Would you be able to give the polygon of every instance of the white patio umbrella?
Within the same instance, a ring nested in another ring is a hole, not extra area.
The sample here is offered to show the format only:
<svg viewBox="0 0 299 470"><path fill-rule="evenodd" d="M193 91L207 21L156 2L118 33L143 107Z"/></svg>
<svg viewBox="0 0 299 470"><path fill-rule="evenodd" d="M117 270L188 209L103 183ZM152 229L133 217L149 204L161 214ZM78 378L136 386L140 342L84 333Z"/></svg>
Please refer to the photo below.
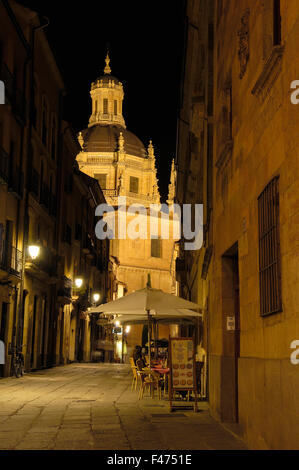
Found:
<svg viewBox="0 0 299 470"><path fill-rule="evenodd" d="M148 321L148 343L151 344L151 332L150 323L151 317L159 317L159 315L168 316L172 316L181 318L185 316L191 316L190 309L201 309L200 305L194 303L181 298L150 287L150 279L146 288L134 292L117 300L104 304L90 310L91 313L119 314L137 316L146 317ZM201 314L192 311L192 316L201 316ZM149 358L150 366L151 368L151 353L149 353Z"/></svg>

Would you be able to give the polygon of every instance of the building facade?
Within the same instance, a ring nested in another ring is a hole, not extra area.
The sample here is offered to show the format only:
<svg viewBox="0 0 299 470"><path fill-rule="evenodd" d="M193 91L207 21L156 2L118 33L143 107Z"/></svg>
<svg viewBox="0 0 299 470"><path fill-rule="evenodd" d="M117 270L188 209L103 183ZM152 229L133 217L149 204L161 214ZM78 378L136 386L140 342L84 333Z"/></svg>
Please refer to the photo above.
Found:
<svg viewBox="0 0 299 470"><path fill-rule="evenodd" d="M145 287L150 273L152 287L160 288L166 292L173 292L175 288L173 256L174 244L173 238L167 240L162 238L159 231L157 240L150 240L148 224L150 205L160 205L160 196L158 186L155 154L152 142L145 148L140 139L127 129L123 115L123 108L124 92L122 83L111 74L110 59L108 54L104 74L91 85L92 112L88 128L81 132L78 138L82 149L77 158L80 170L90 176L98 180L108 204L112 207L118 206L118 198L125 198L124 207L127 208L132 205L142 205L147 211L143 221L148 229L145 239L130 239L125 236L110 240L110 253L115 278L114 289L114 299ZM127 341L129 349L141 342L141 326L133 327ZM127 231L134 217L129 215L125 223ZM161 335L168 337L168 329L161 327Z"/></svg>
<svg viewBox="0 0 299 470"><path fill-rule="evenodd" d="M75 135L62 119L62 109L65 86L43 30L47 27L48 22L30 10L13 1L4 1L0 3L1 15L0 57L1 67L0 78L6 85L6 104L0 106L1 196L0 239L1 270L0 275L0 340L4 342L6 350L6 363L0 374L6 376L11 374L11 353L17 346L24 354L26 370L33 370L77 360L90 360L97 327L94 320L87 313L92 303L93 294L98 293L106 301L108 285L108 243L94 240L95 207L105 200L97 181L88 179L76 166L75 157L80 148ZM82 280L82 289L77 291L75 281L79 276Z"/></svg>
<svg viewBox="0 0 299 470"><path fill-rule="evenodd" d="M266 0L262 2L226 0L211 1L189 0L186 5L186 30L185 71L182 86L179 126L179 140L177 160L178 178L177 198L179 202L204 203L204 246L199 252L191 254L181 251L177 269L181 292L195 300L199 297L206 305L203 333L203 344L208 353L208 390L211 413L220 421L231 424L234 430L254 449L298 449L299 436L298 367L291 362L292 344L298 337L297 279L298 243L297 202L299 197L298 184L298 134L295 126L298 109L291 101L291 84L299 75L296 47L299 29L299 10L296 2Z"/></svg>

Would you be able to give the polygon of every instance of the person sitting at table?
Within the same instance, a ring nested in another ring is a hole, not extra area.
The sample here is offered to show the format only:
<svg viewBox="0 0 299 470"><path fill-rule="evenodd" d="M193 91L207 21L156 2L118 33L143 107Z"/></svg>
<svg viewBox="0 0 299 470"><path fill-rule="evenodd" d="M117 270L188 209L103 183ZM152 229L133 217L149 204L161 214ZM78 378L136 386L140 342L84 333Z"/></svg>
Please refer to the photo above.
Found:
<svg viewBox="0 0 299 470"><path fill-rule="evenodd" d="M141 346L136 345L133 353L133 357L135 365L137 366L137 361L139 360L141 361L143 365L142 367L146 367L146 363L144 358L142 354L142 350Z"/></svg>

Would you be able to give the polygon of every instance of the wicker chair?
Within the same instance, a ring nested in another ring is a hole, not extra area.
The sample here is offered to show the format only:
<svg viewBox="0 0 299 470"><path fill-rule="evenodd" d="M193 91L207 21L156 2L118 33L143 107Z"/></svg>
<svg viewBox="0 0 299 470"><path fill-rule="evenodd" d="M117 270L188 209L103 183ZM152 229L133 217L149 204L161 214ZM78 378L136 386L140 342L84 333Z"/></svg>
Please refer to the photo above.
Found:
<svg viewBox="0 0 299 470"><path fill-rule="evenodd" d="M136 366L133 358L130 358L130 363L132 371L133 376L131 389L132 391L135 390L135 391L137 390L138 380L137 368Z"/></svg>
<svg viewBox="0 0 299 470"><path fill-rule="evenodd" d="M137 369L137 373L140 378L139 400L143 398L146 387L150 388L154 395L154 390L157 390L159 399L162 400L161 381L159 374L155 373L155 372L148 369L144 369L143 366L143 362L139 360L136 361Z"/></svg>

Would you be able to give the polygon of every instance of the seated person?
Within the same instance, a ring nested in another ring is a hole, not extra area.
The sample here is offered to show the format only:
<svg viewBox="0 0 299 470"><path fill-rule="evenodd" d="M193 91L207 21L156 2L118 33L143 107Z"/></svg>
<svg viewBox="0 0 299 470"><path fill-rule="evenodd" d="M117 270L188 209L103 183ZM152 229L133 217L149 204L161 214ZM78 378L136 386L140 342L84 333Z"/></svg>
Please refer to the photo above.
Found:
<svg viewBox="0 0 299 470"><path fill-rule="evenodd" d="M141 346L135 346L135 349L133 353L133 357L135 365L137 366L137 361L140 360L143 365L142 368L145 367L146 367L146 363L142 354L142 350Z"/></svg>

